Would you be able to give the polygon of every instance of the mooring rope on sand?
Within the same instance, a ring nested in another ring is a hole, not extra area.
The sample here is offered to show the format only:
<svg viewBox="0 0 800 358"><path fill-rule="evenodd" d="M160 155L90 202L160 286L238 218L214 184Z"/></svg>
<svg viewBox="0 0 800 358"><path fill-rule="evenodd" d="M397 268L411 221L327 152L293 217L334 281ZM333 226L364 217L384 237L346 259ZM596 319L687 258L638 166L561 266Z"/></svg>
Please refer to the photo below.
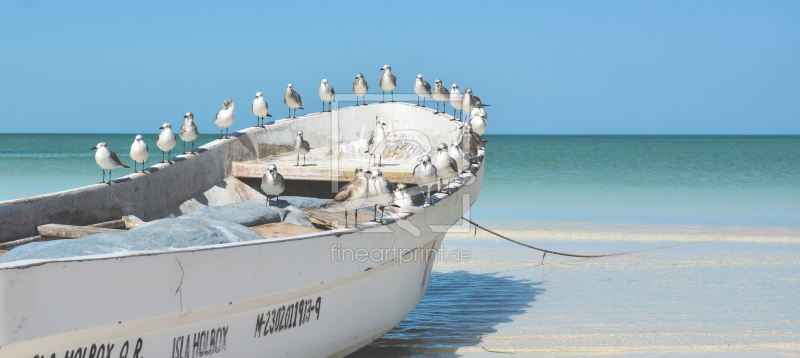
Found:
<svg viewBox="0 0 800 358"><path fill-rule="evenodd" d="M490 230L466 218L462 217L461 219L473 225L477 228L479 228L496 236L517 244L526 247L543 252L542 262L546 254L548 253L561 256L583 258L595 258L615 256L625 255L660 249L667 247L661 247L627 252L607 254L591 255L572 254L548 250L529 245L512 239ZM667 246L669 247L688 245L686 244L680 244L678 245Z"/></svg>

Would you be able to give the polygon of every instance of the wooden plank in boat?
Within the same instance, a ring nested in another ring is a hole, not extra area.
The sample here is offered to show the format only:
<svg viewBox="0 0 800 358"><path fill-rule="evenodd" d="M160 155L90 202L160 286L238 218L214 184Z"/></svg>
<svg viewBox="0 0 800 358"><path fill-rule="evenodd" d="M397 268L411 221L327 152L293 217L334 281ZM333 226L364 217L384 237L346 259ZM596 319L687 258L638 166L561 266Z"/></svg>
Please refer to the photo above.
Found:
<svg viewBox="0 0 800 358"><path fill-rule="evenodd" d="M296 166L294 162L248 161L244 162L233 162L231 169L232 175L239 178L261 178L267 171L268 164L275 164L279 173L287 180L337 181L348 182L355 178L354 169L358 166L365 166L365 162L347 162L343 161L337 162L338 167L332 167L330 161L309 163L305 166ZM384 178L394 183L400 183L413 184L413 167L418 163L389 163L385 162L381 169Z"/></svg>
<svg viewBox="0 0 800 358"><path fill-rule="evenodd" d="M1 256L7 252L8 251L0 250L0 256Z"/></svg>
<svg viewBox="0 0 800 358"><path fill-rule="evenodd" d="M302 209L311 219L316 224L320 224L334 228L345 228L345 211L329 211L325 209ZM372 220L372 216L367 214L362 214L358 216L358 224L366 223ZM347 223L350 227L354 224L355 216L354 212L348 210L347 215Z"/></svg>
<svg viewBox="0 0 800 358"><path fill-rule="evenodd" d="M265 238L275 238L292 236L313 233L324 231L317 229L285 222L278 222L251 227L248 229L255 231Z"/></svg>
<svg viewBox="0 0 800 358"><path fill-rule="evenodd" d="M99 233L120 232L124 230L95 227L78 226L58 224L47 224L36 227L42 238L46 240L59 239L70 239L79 238Z"/></svg>

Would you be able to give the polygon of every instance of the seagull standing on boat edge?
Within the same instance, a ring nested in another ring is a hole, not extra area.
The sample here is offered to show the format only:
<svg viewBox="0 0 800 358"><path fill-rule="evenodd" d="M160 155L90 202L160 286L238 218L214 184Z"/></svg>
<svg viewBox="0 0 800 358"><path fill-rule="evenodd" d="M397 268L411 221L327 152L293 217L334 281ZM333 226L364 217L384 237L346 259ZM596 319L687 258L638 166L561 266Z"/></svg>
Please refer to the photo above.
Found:
<svg viewBox="0 0 800 358"><path fill-rule="evenodd" d="M441 143L438 147L436 155L432 162L433 165L436 169L437 176L441 179L447 179L449 187L451 179L456 178L459 176L458 166L456 162L448 153L448 149L446 143Z"/></svg>
<svg viewBox="0 0 800 358"><path fill-rule="evenodd" d="M406 185L403 183L398 183L392 195L393 199L389 206L397 213L417 213L424 210L425 198L425 194L417 186L406 190Z"/></svg>
<svg viewBox="0 0 800 358"><path fill-rule="evenodd" d="M309 153L311 148L309 142L303 139L303 131L298 131L296 139L293 145L293 149L297 156L297 162L296 166L299 166L299 159L300 155L303 155L304 162L303 166L307 165L306 164L305 155Z"/></svg>
<svg viewBox="0 0 800 358"><path fill-rule="evenodd" d="M129 168L129 166L122 164L115 152L108 150L106 142L101 142L95 147L91 148L91 150L98 150L95 154L95 158L96 162L103 170L103 178L101 183L105 183L105 170L108 169L109 171L109 179L108 183L110 184L111 172L112 169L122 167Z"/></svg>
<svg viewBox="0 0 800 358"><path fill-rule="evenodd" d="M277 172L277 167L273 164L268 164L268 171L262 176L261 187L262 191L265 193L266 199L266 206L270 206L269 203L270 196L276 196L276 207L279 201L279 196L285 189L285 184L283 176Z"/></svg>
<svg viewBox="0 0 800 358"><path fill-rule="evenodd" d="M379 167L382 166L382 154L387 144L385 129L383 128L386 124L385 122L379 121L377 115L376 117L377 125L374 131L370 135L368 142L368 153L370 153L373 164ZM374 159L376 155L380 158L376 165L376 163Z"/></svg>
<svg viewBox="0 0 800 358"><path fill-rule="evenodd" d="M347 210L355 210L355 225L358 225L357 219L358 207L366 202L369 192L368 178L365 176L372 173L370 171L366 171L361 167L355 168L355 179L342 187L337 194L332 202L326 205L327 208L343 207L345 210L345 226L347 226Z"/></svg>
<svg viewBox="0 0 800 358"><path fill-rule="evenodd" d="M470 166L470 160L462 148L460 148L458 141L453 141L448 149L448 155L455 160L458 168L458 171L461 172L465 169Z"/></svg>
<svg viewBox="0 0 800 358"><path fill-rule="evenodd" d="M187 112L184 117L186 122L181 126L180 130L179 135L183 142L183 154L186 154L185 150L185 146L186 142L191 142L191 153L194 154L193 147L193 142L199 137L199 133L196 125L193 121L193 112Z"/></svg>
<svg viewBox="0 0 800 358"><path fill-rule="evenodd" d="M392 98L391 102L394 102L393 97L393 89L397 88L396 78L391 72L391 66L387 64L387 65L383 66L380 70L384 72L380 79L379 83L379 87L383 90L383 97L381 103L385 103L385 91L391 91Z"/></svg>
<svg viewBox="0 0 800 358"><path fill-rule="evenodd" d="M395 183L392 183L384 178L380 169L375 168L372 175L369 179L369 195L368 199L375 204L374 211L374 216L373 220L377 222L382 222L383 220L385 207L389 205L393 199L392 194L396 187ZM377 210L380 205L381 212L381 219L377 221Z"/></svg>
<svg viewBox="0 0 800 358"><path fill-rule="evenodd" d="M474 101L472 93L473 93L472 89L471 88L467 88L464 93L462 99L462 109L461 107L462 113L467 113L467 117L469 115L474 107ZM465 118L465 122L466 121L470 120L467 118Z"/></svg>
<svg viewBox="0 0 800 358"><path fill-rule="evenodd" d="M454 83L451 87L450 102L454 110L453 120L455 120L456 108L460 111L462 110L462 106L463 94L458 90L458 85ZM461 117L461 113L459 113L459 120Z"/></svg>
<svg viewBox="0 0 800 358"><path fill-rule="evenodd" d="M142 135L137 135L131 147L130 155L133 160L135 164L134 173L136 172L136 163L141 161L142 165L142 172L144 172L144 167L145 163L149 157L149 149L147 145L144 141Z"/></svg>
<svg viewBox="0 0 800 358"><path fill-rule="evenodd" d="M319 98L323 101L323 112L325 112L325 105L326 101L329 105L328 113L332 111L331 107L331 103L335 101L335 92L333 88L328 83L327 79L322 79L322 81L318 93Z"/></svg>
<svg viewBox="0 0 800 358"><path fill-rule="evenodd" d="M289 83L286 90L284 97L284 102L287 107L289 107L289 117L287 118L296 118L296 109L304 109L302 106L302 100L300 95L294 90L293 85ZM294 117L292 115L292 109L294 109Z"/></svg>
<svg viewBox="0 0 800 358"><path fill-rule="evenodd" d="M480 136L473 132L472 127L469 123L465 127L460 139L460 147L464 150L465 154L469 154L470 160L478 155L478 149L483 141Z"/></svg>
<svg viewBox="0 0 800 358"><path fill-rule="evenodd" d="M423 106L425 106L425 99L432 97L431 92L431 87L429 83L423 80L422 75L418 74L415 81L414 87L414 91L418 97L418 102L417 106L419 106L419 98L422 97L423 99Z"/></svg>
<svg viewBox="0 0 800 358"><path fill-rule="evenodd" d="M159 135L157 141L157 145L162 151L162 163L167 162L172 163L169 159L171 158L171 150L176 144L176 139L175 135L172 131L170 123L165 123L159 129L163 130ZM164 152L169 152L169 154L166 161L164 159Z"/></svg>
<svg viewBox="0 0 800 358"><path fill-rule="evenodd" d="M430 156L428 153L424 153L421 157L422 162L414 167L413 172L413 179L414 183L421 187L426 187L427 191L427 196L430 197L431 185L437 182L437 169L432 165ZM432 199L431 204L433 205Z"/></svg>
<svg viewBox="0 0 800 358"><path fill-rule="evenodd" d="M268 103L264 100L262 92L257 92L254 99L252 103L252 109L253 113L257 116L257 126L264 126L263 120L268 117L273 117L268 114ZM261 122L259 125L259 121Z"/></svg>
<svg viewBox="0 0 800 358"><path fill-rule="evenodd" d="M215 119L215 124L221 128L221 134L220 139L223 139L222 132L222 128L225 128L225 134L224 138L228 138L228 127L232 126L234 122L234 117L235 107L233 101L230 99L225 99L223 102L223 108L217 112Z"/></svg>
<svg viewBox="0 0 800 358"><path fill-rule="evenodd" d="M442 84L442 79L436 79L434 87L432 93L433 98L437 101L437 109L434 114L442 113L446 113L446 105L450 97L450 93ZM439 112L439 103L440 101L444 102L444 108L442 112Z"/></svg>
<svg viewBox="0 0 800 358"><path fill-rule="evenodd" d="M358 73L355 81L353 84L353 91L357 97L356 106L358 106L358 97L360 96L362 97L363 105L366 105L365 100L365 96L369 88L367 82L365 81L362 73Z"/></svg>

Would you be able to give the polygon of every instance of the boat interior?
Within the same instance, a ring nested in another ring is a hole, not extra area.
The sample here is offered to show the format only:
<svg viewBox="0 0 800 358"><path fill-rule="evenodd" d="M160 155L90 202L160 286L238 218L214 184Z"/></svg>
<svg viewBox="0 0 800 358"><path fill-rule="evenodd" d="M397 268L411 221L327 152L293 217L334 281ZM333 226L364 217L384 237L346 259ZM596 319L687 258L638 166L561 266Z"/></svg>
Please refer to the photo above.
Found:
<svg viewBox="0 0 800 358"><path fill-rule="evenodd" d="M386 103L344 108L328 113L324 112L277 120L260 127L250 127L201 146L194 154L184 154L171 158L171 163L160 163L145 169L143 173L135 173L114 180L109 184L97 184L68 191L0 203L0 215L11 213L6 221L18 218L23 228L16 233L0 234L0 255L13 248L30 242L74 239L96 234L129 230L148 221L184 215L206 206L215 206L266 198L260 188L261 179L270 164L274 164L287 183L283 195L332 200L339 188L355 178L356 167L380 168L385 178L394 183L405 183L409 188L414 186L412 171L423 152L434 153L439 142L448 144L460 137L464 124L451 116L431 109L403 103ZM359 209L358 221L352 212L322 208L302 208L314 226L312 228L281 221L248 227L265 238L287 237L333 231L361 230L399 220L413 214L388 212L381 222L373 221L372 203L368 202ZM437 202L452 194L474 177L483 163L484 146L470 166L461 173L461 177L442 187L434 187L430 201ZM376 125L385 125L387 135L386 146L380 158L370 156L368 138ZM305 157L296 155L291 147L297 133L301 129L313 148ZM166 201L144 204L138 202L152 202L157 194L169 191ZM36 209L61 204L61 211ZM20 210L33 211L23 215Z"/></svg>

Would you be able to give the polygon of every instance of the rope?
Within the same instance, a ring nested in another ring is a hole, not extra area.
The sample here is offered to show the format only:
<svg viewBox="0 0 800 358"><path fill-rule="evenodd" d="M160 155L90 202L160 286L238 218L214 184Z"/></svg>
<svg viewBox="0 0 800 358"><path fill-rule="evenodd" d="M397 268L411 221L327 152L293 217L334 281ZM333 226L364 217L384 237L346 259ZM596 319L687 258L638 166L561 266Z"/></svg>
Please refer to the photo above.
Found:
<svg viewBox="0 0 800 358"><path fill-rule="evenodd" d="M625 255L659 249L661 248L656 248L611 254L589 255L572 254L548 250L532 246L512 239L492 231L466 218L462 217L461 219L473 225L477 228L479 228L496 236L517 244L526 247L543 252L542 262L544 260L544 256L548 253L561 256L583 258L595 258L615 256ZM667 246L669 247L687 245L685 244L678 244L680 245Z"/></svg>

